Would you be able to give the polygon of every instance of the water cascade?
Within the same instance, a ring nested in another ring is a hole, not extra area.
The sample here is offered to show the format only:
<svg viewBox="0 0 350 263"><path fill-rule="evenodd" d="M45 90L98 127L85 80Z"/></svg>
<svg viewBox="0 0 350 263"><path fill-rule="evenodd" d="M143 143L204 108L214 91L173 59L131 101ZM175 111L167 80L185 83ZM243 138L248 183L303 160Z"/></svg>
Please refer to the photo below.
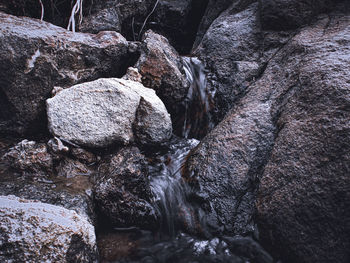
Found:
<svg viewBox="0 0 350 263"><path fill-rule="evenodd" d="M216 91L209 91L207 88L207 83L204 64L197 58L193 57L182 57L183 67L187 79L190 84L187 95L183 103L185 110L182 131L182 136L185 138L195 138L199 139L204 137L214 126L211 115L211 112L214 106L213 99Z"/></svg>

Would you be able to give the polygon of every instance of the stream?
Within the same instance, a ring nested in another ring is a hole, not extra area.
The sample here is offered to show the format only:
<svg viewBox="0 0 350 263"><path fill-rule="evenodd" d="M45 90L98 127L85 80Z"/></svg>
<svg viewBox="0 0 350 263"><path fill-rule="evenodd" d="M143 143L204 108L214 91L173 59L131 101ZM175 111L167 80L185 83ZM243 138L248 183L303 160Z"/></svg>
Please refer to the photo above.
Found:
<svg viewBox="0 0 350 263"><path fill-rule="evenodd" d="M182 131L182 138L173 138L167 153L155 153L152 163L149 167L149 173L151 177L151 188L155 196L156 209L161 216L160 228L156 233L136 228L130 229L118 229L113 232L101 234L99 243L102 262L127 263L145 262L149 263L159 262L249 262L250 255L245 255L245 250L241 251L242 242L254 247L257 243L249 238L238 239L223 237L219 238L208 235L205 239L196 237L194 233L199 228L203 230L204 226L201 222L201 212L199 208L193 207L190 203L192 190L182 177L182 168L190 151L200 143L198 139L204 137L208 130L212 129L214 125L211 120L210 111L213 104L212 99L215 93L206 91L206 79L204 66L199 59L192 57L182 57L183 67L190 85L187 96L184 101L185 113ZM262 255L257 262L269 262L269 255Z"/></svg>

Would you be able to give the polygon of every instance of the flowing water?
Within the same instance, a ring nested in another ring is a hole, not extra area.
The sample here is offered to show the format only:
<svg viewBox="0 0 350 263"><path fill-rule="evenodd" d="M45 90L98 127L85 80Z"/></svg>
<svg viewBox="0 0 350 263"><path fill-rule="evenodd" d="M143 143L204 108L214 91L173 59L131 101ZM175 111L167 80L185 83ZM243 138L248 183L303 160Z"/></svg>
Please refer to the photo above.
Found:
<svg viewBox="0 0 350 263"><path fill-rule="evenodd" d="M190 84L187 95L184 101L185 110L184 119L182 130L182 136L185 138L201 138L205 136L207 132L211 130L214 126L212 119L211 112L214 106L213 99L216 91L209 91L207 88L207 83L204 64L197 58L193 57L182 57L183 67L187 79Z"/></svg>

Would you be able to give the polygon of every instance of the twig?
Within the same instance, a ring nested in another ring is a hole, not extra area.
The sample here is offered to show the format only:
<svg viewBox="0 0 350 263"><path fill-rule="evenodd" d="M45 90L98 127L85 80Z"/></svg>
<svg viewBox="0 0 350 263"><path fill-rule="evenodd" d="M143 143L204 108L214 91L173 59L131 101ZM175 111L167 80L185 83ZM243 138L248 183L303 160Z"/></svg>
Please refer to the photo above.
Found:
<svg viewBox="0 0 350 263"><path fill-rule="evenodd" d="M83 12L82 8L83 0L76 0L76 2L72 9L71 15L69 21L67 28L67 30L71 30L70 29L74 32L75 32L75 16L78 12L79 14L79 26L82 22L83 15L82 10Z"/></svg>
<svg viewBox="0 0 350 263"><path fill-rule="evenodd" d="M140 41L141 34L147 22L147 21L151 15L152 15L156 8L159 2L159 0L157 0L152 10L149 14L144 21L143 25L142 26L138 36L139 38Z"/></svg>
<svg viewBox="0 0 350 263"><path fill-rule="evenodd" d="M39 0L41 7L41 16L40 20L43 21L44 13L44 6L42 2L42 0Z"/></svg>

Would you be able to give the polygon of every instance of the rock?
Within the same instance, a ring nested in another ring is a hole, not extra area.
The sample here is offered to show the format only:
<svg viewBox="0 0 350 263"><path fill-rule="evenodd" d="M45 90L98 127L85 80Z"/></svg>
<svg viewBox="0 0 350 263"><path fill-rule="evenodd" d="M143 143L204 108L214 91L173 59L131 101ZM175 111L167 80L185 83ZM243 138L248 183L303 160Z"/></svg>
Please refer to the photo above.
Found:
<svg viewBox="0 0 350 263"><path fill-rule="evenodd" d="M45 100L50 97L50 93L54 86L68 87L80 82L90 81L102 77L121 77L125 72L127 67L135 61L136 52L129 52L129 44L121 35L115 32L102 32L96 35L70 32L66 30L44 22L24 17L20 18L0 13L0 21L1 25L0 36L0 133L35 133L46 130L45 113Z"/></svg>
<svg viewBox="0 0 350 263"><path fill-rule="evenodd" d="M98 31L113 30L120 32L129 40L137 41L141 40L143 33L150 29L155 31L169 39L170 43L182 54L187 54L190 52L199 23L205 9L207 1L197 0L162 0L158 1L154 0L146 0L142 1L136 0L126 0L122 1L111 0L107 1L95 1L91 10L91 14L84 20L81 28L83 32L97 33ZM152 15L147 20L148 15ZM157 1L156 9L154 8Z"/></svg>
<svg viewBox="0 0 350 263"><path fill-rule="evenodd" d="M147 87L154 89L164 103L172 117L173 122L176 123L178 118L182 115L184 110L182 103L186 96L189 86L189 84L184 74L181 59L175 49L171 47L167 39L162 36L151 31L147 31L144 36L143 42L141 50L141 55L136 65L142 77L142 83Z"/></svg>
<svg viewBox="0 0 350 263"><path fill-rule="evenodd" d="M233 1L232 5L219 16L211 25L207 31L198 47L194 51L194 55L198 56L204 63L208 72L207 77L207 85L206 89L215 94L214 100L215 107L211 110L212 119L215 124L219 123L225 116L232 107L247 91L248 87L258 79L265 68L267 63L284 44L293 36L294 32L265 32L261 30L258 2L250 0L243 0L239 1Z"/></svg>
<svg viewBox="0 0 350 263"><path fill-rule="evenodd" d="M71 154L77 159L82 162L88 165L90 165L95 164L98 160L99 162L100 157L84 149L75 147L73 148L72 149Z"/></svg>
<svg viewBox="0 0 350 263"><path fill-rule="evenodd" d="M261 26L266 30L285 30L294 29L306 24L313 20L318 14L322 12L329 11L337 1L323 0L310 1L304 0L259 0L260 8Z"/></svg>
<svg viewBox="0 0 350 263"><path fill-rule="evenodd" d="M67 178L72 178L78 176L89 176L93 173L92 169L91 169L79 161L68 158L64 158L55 168L56 170L57 176L59 176Z"/></svg>
<svg viewBox="0 0 350 263"><path fill-rule="evenodd" d="M262 241L271 251L285 262L348 262L350 258L349 250L350 244L350 213L348 208L350 204L350 179L349 175L350 145L350 114L349 110L350 56L350 10L349 5L339 12L324 18L315 24L302 30L281 52L267 69L262 79L255 86L259 89L265 89L274 97L275 90L281 91L280 96L276 97L272 110L276 120L277 132L272 153L262 175L257 200L257 217ZM346 15L342 12L347 11Z"/></svg>
<svg viewBox="0 0 350 263"><path fill-rule="evenodd" d="M61 182L60 183L48 180L37 181L37 182L27 179L23 180L23 178L13 176L10 178L2 179L0 183L0 195L15 195L21 198L38 201L51 204L57 206L63 207L67 209L76 211L81 216L86 218L90 223L94 224L96 220L96 215L95 215L93 202L91 194L91 186L86 186L80 180L80 189L73 189ZM74 183L71 179L65 182Z"/></svg>
<svg viewBox="0 0 350 263"><path fill-rule="evenodd" d="M82 146L93 147L104 147L116 143L128 144L133 141L135 136L146 140L145 143L158 143L166 141L170 138L172 129L170 117L166 110L164 105L160 99L156 96L154 91L146 88L140 83L128 80L112 78L114 79L99 79L95 81L76 85L62 91L52 98L47 100L47 112L50 132L55 136ZM141 98L143 98L143 105L140 110L146 111L150 114L144 122L138 121L137 126L143 128L141 133L138 128L134 137L133 126L140 103ZM145 134L153 136L146 139L144 138ZM142 126L142 124L149 125L151 120L152 126Z"/></svg>
<svg viewBox="0 0 350 263"><path fill-rule="evenodd" d="M18 262L22 261L29 262L40 262L44 261L57 262L97 262L97 257L96 240L94 228L86 219L80 216L74 211L43 203L31 201L10 196L0 196L0 245L0 258L2 262Z"/></svg>
<svg viewBox="0 0 350 263"><path fill-rule="evenodd" d="M123 79L129 80L142 83L142 77L137 68L129 67L127 70L126 74L123 77Z"/></svg>
<svg viewBox="0 0 350 263"><path fill-rule="evenodd" d="M53 173L53 157L48 151L46 144L42 143L38 143L34 141L23 140L9 150L3 157L4 161L10 166L24 175L29 174L34 174L40 176L40 175L44 176Z"/></svg>
<svg viewBox="0 0 350 263"><path fill-rule="evenodd" d="M118 153L103 160L99 168L99 174L94 187L94 194L96 202L96 206L101 214L101 218L105 218L110 223L114 226L120 228L135 227L141 227L144 229L157 229L157 215L152 205L153 197L150 187L146 162L144 157L136 147L129 147L121 150Z"/></svg>
<svg viewBox="0 0 350 263"><path fill-rule="evenodd" d="M214 20L234 2L234 1L230 0L209 0L204 14L199 25L195 41L193 45L193 51L197 48L201 41L204 35ZM241 0L240 2L246 2L245 0ZM235 3L239 1L236 0Z"/></svg>
<svg viewBox="0 0 350 263"><path fill-rule="evenodd" d="M349 55L350 20L348 15L340 12L321 17L318 22L304 29L294 37L270 60L260 79L250 86L246 95L238 101L222 122L194 149L186 164L184 177L198 191L197 198L190 199L204 211L203 217L212 232L226 232L232 234L254 232L254 224L258 223L261 241L275 257L287 262L346 262L348 258L349 236L349 214L346 208L349 204L348 152L349 116L348 84L349 80ZM257 197L257 216L255 212L255 201ZM328 250L331 243L332 250Z"/></svg>
<svg viewBox="0 0 350 263"><path fill-rule="evenodd" d="M274 136L274 126L269 117L270 107L268 103L251 103L247 101L241 104L233 111L229 112L226 118L213 129L191 153L185 166L184 176L191 186L195 188L196 198L192 198L191 202L203 211L203 221L210 232L217 234L239 234L243 235L252 234L256 230L253 219L255 208L254 204L257 176L265 162L269 152L272 148Z"/></svg>
<svg viewBox="0 0 350 263"><path fill-rule="evenodd" d="M213 120L216 124L223 119L226 114L234 104L246 91L247 87L254 81L254 77L258 77L263 65L261 45L264 38L261 32L258 17L258 7L257 3L249 4L253 1L245 1L240 5L240 1L236 1L212 23L194 54L200 58L205 64L208 70L207 79L207 90L214 91L215 94L214 101L215 106L212 111Z"/></svg>
<svg viewBox="0 0 350 263"><path fill-rule="evenodd" d="M101 31L112 31L121 32L121 24L119 15L116 9L112 7L108 8L102 9L97 9L98 11L92 15L88 16L89 17L84 18L82 25L80 26L80 30L81 32L85 32L97 34Z"/></svg>

